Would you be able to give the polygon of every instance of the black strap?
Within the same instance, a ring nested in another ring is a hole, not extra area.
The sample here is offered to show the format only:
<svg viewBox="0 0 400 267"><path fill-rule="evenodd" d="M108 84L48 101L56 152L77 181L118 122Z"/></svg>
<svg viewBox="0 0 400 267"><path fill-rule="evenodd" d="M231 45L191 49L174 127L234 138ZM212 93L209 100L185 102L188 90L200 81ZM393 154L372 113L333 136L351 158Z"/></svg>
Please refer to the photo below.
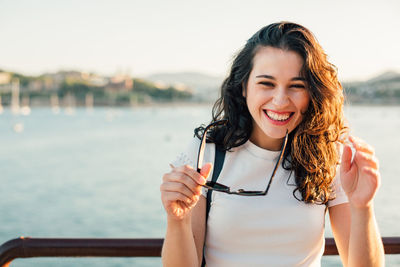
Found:
<svg viewBox="0 0 400 267"><path fill-rule="evenodd" d="M225 155L225 151L216 146L216 149L214 163L214 169L212 179L213 182L216 182L222 169L224 161ZM209 210L210 210L211 202L211 198L213 190L208 190L207 195L206 217L206 223L207 225Z"/></svg>
<svg viewBox="0 0 400 267"><path fill-rule="evenodd" d="M224 150L220 148L216 145L215 157L214 162L214 169L212 179L213 182L216 182L222 169L225 157L225 150ZM206 210L205 219L206 217L205 224L205 229L207 229L207 225L208 217L211 205L211 199L213 190L208 190L207 192L206 205ZM204 240L203 251L202 267L205 267L205 261L204 252L205 242Z"/></svg>

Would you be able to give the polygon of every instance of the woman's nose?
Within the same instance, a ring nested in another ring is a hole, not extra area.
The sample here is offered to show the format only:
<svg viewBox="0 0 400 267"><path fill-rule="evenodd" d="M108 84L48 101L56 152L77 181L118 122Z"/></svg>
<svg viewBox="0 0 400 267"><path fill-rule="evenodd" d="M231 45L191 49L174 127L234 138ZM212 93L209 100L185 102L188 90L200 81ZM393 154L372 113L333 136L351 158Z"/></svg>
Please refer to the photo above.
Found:
<svg viewBox="0 0 400 267"><path fill-rule="evenodd" d="M275 88L273 96L272 103L277 107L283 107L289 104L289 98L285 89L283 88Z"/></svg>

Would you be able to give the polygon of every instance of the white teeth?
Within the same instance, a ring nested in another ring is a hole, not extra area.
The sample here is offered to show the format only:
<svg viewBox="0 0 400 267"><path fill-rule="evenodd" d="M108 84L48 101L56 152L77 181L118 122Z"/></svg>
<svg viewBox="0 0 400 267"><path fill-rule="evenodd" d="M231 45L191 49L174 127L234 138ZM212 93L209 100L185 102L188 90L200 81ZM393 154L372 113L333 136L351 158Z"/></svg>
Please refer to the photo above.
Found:
<svg viewBox="0 0 400 267"><path fill-rule="evenodd" d="M267 110L266 113L271 119L276 120L282 121L287 120L290 116L291 113L280 114Z"/></svg>

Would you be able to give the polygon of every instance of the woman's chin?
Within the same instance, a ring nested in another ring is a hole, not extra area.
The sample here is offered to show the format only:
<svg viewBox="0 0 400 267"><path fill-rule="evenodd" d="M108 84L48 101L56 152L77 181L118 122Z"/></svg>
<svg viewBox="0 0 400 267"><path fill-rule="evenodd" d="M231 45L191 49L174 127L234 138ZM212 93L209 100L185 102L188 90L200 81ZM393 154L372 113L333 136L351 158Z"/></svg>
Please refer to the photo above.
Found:
<svg viewBox="0 0 400 267"><path fill-rule="evenodd" d="M285 128L287 127L283 127L280 129L276 129L264 131L265 135L269 137L269 138L276 139L280 139L278 140L285 138L286 134L287 129L288 130L290 131L290 129Z"/></svg>

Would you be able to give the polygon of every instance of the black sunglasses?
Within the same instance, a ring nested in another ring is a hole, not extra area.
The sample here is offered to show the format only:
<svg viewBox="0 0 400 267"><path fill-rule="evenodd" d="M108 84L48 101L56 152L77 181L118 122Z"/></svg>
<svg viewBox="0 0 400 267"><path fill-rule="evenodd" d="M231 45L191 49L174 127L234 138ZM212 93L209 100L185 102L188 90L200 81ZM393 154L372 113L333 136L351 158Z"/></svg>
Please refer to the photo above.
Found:
<svg viewBox="0 0 400 267"><path fill-rule="evenodd" d="M285 139L284 139L278 161L276 163L270 178L269 182L265 191L249 191L242 189L235 191L231 191L229 187L225 185L215 182L211 181L207 181L203 186L209 189L209 190L213 190L224 193L245 196L259 196L266 195L268 192L273 179L275 175L277 169L279 165L282 160L283 156L286 146L288 138L288 131L286 131ZM227 123L226 119L222 120L216 121L208 125L204 130L199 149L196 169L199 174L200 170L203 163L204 153L207 135L208 130L216 126L223 125Z"/></svg>

